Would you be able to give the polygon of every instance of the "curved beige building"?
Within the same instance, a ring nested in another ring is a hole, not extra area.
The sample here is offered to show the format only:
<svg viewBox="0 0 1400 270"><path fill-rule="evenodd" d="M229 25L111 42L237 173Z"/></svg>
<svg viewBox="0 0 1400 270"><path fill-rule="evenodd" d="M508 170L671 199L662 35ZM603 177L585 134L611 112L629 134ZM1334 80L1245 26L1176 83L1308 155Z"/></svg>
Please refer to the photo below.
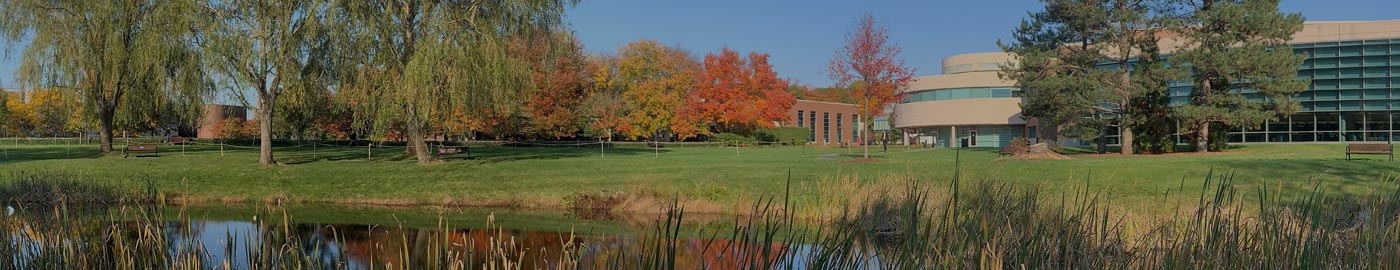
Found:
<svg viewBox="0 0 1400 270"><path fill-rule="evenodd" d="M1008 53L993 52L955 55L943 60L942 67L946 74L916 77L903 89L904 99L893 107L892 126L904 131L906 143L944 147L998 147L1006 145L1011 139L1028 135L1027 121L1020 113L1020 98L1014 82L1000 79L998 73L1002 65L1010 64L1012 57Z"/></svg>
<svg viewBox="0 0 1400 270"><path fill-rule="evenodd" d="M1301 106L1300 112L1251 128L1233 128L1226 131L1229 142L1235 143L1400 141L1400 20L1336 21L1306 22L1302 30L1294 34L1289 43L1295 53L1305 56L1306 60L1298 69L1298 77L1312 80L1309 88L1293 97ZM952 147L968 146L981 147L1003 146L1016 137L1023 137L1035 141L1037 132L1036 120L1021 117L1019 92L1014 83L997 78L999 67L1011 61L1012 57L1005 53L973 53L949 57L941 63L946 74L918 77L902 90L907 98L894 106L891 127L904 131L906 143ZM1168 84L1168 95L1173 106L1187 103L1193 90L1189 83ZM1169 33L1161 33L1163 54L1177 52L1185 42ZM1105 137L1108 144L1116 144L1118 131L1111 129ZM1262 96L1247 96L1253 100Z"/></svg>

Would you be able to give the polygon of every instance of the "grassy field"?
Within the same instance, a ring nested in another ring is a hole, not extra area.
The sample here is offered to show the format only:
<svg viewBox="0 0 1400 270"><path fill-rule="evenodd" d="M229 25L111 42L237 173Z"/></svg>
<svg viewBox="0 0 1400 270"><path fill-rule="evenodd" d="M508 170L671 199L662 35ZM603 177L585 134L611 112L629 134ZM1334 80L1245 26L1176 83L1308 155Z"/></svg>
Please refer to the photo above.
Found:
<svg viewBox="0 0 1400 270"><path fill-rule="evenodd" d="M0 172L56 170L99 176L111 185L138 190L153 181L162 192L194 199L214 201L259 201L283 199L298 202L333 203L430 204L498 205L549 208L562 206L570 195L603 191L671 195L723 205L742 204L758 197L782 195L790 170L795 187L817 187L842 181L877 182L895 175L929 185L947 186L954 173L955 159L960 158L962 179L1001 182L1040 187L1049 195L1086 187L1124 211L1170 212L1174 202L1195 201L1209 172L1234 173L1236 184L1247 193L1263 188L1280 191L1285 198L1308 194L1315 188L1327 195L1349 196L1369 193L1377 188L1391 186L1400 164L1384 161L1384 156L1361 156L1363 160L1345 161L1342 144L1244 145L1225 153L1148 156L1072 155L1072 160L1000 160L993 149L909 149L891 146L887 152L873 146L871 155L879 162L851 162L859 156L859 149L786 147L728 148L709 147L607 148L600 158L598 146L566 147L473 147L471 157L452 158L436 164L418 165L402 156L402 148L377 148L368 161L368 147L284 147L275 152L282 167L260 168L255 148L204 146L163 146L161 157L143 158L101 157L93 145L1 145ZM816 188L795 188L796 196L817 196Z"/></svg>

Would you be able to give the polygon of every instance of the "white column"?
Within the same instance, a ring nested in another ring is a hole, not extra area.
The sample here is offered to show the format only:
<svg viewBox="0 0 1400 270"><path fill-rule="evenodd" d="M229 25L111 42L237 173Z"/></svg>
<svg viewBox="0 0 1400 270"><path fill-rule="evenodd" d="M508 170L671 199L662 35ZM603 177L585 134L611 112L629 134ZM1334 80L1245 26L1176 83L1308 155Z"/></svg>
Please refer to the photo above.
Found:
<svg viewBox="0 0 1400 270"><path fill-rule="evenodd" d="M957 132L956 126L950 126L950 129L948 147L953 148L961 147L960 146L960 137Z"/></svg>

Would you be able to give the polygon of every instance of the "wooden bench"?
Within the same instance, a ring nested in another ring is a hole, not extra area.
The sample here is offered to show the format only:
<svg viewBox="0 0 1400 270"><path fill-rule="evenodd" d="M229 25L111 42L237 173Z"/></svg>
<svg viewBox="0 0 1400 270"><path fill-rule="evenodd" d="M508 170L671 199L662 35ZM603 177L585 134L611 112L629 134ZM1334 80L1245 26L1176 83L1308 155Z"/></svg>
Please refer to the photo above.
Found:
<svg viewBox="0 0 1400 270"><path fill-rule="evenodd" d="M1391 144L1348 144L1346 150L1346 156L1347 160L1351 160L1351 154L1357 154L1385 155L1389 156L1389 160L1393 162L1393 148Z"/></svg>
<svg viewBox="0 0 1400 270"><path fill-rule="evenodd" d="M190 138L184 137L175 136L177 137L172 137L167 140L168 145L169 144L188 144L193 142L194 141Z"/></svg>
<svg viewBox="0 0 1400 270"><path fill-rule="evenodd" d="M142 153L150 153L154 156L158 156L158 150L157 145L153 144L136 144L134 145L128 145L124 150L124 158L134 156L138 157Z"/></svg>
<svg viewBox="0 0 1400 270"><path fill-rule="evenodd" d="M1016 155L1015 154L1015 153L1009 150L1009 147L1002 147L998 153L999 157L1012 156Z"/></svg>
<svg viewBox="0 0 1400 270"><path fill-rule="evenodd" d="M444 156L450 155L463 154L470 155L468 146L440 146L434 151L434 155L439 157Z"/></svg>

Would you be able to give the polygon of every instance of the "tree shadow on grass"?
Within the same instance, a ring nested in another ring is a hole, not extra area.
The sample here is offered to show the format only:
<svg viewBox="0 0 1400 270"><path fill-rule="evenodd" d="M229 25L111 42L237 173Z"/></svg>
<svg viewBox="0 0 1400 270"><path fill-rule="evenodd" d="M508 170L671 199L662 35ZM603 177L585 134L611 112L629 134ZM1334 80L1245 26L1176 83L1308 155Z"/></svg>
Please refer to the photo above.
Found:
<svg viewBox="0 0 1400 270"><path fill-rule="evenodd" d="M595 156L599 155L598 148L555 146L492 146L490 147L472 147L467 149L467 153L440 156L435 157L445 162L473 161L481 164L528 160L547 160ZM374 161L413 161L417 159L410 153L406 153L403 147L376 148L371 155L366 147L329 147L314 149L306 147L279 150L276 154L279 162L290 165L304 164L322 161L363 161L367 159ZM623 147L617 148L605 148L603 156L633 156L656 153L665 154L673 151L668 149L634 148Z"/></svg>
<svg viewBox="0 0 1400 270"><path fill-rule="evenodd" d="M56 145L51 147L17 147L0 149L0 165L24 162L29 161L90 158L97 158L103 156L96 146L66 146ZM115 153L119 156L121 153Z"/></svg>
<svg viewBox="0 0 1400 270"><path fill-rule="evenodd" d="M1248 191L1259 187L1273 189L1282 187L1290 195L1298 195L1316 188L1321 194L1329 196L1360 196L1367 195L1378 188L1395 185L1388 181L1400 175L1400 163L1390 162L1382 160L1357 160L1347 161L1343 159L1328 158L1324 159L1267 159L1223 160L1216 163L1223 167L1238 173L1236 182L1253 185Z"/></svg>
<svg viewBox="0 0 1400 270"><path fill-rule="evenodd" d="M613 156L629 157L656 153L667 154L673 150L663 149L620 147L614 148L610 147L603 149L601 156L598 148L580 147L537 147L490 147L472 148L471 156L462 158L473 160L483 164L527 160L549 160L569 158L592 157L601 157L605 158Z"/></svg>

